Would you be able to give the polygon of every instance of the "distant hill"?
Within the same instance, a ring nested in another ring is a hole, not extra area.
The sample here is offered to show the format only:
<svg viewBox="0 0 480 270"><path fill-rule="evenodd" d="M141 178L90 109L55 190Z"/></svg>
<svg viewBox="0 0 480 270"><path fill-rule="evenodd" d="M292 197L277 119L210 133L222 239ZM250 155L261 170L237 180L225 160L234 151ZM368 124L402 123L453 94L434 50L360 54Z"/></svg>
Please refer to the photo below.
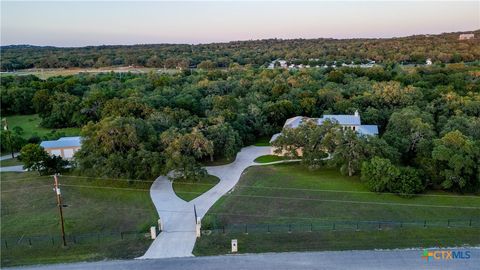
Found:
<svg viewBox="0 0 480 270"><path fill-rule="evenodd" d="M64 48L49 46L17 45L1 46L1 71L7 71L31 68L57 68L123 66L127 65L150 67L182 68L195 67L204 60L207 67L227 67L233 64L258 66L265 66L273 60L278 59L284 59L292 63L301 64L321 65L335 61L339 63L364 62L371 60L381 63L391 61L407 63L424 63L428 57L434 62L439 61L445 63L480 60L480 30L465 32L446 33L437 35L417 35L405 37L381 39L327 39L323 38L313 39L272 39L203 44L196 45L182 44L163 44L90 46L77 48ZM458 36L463 33L474 33L476 38L469 40L458 40Z"/></svg>

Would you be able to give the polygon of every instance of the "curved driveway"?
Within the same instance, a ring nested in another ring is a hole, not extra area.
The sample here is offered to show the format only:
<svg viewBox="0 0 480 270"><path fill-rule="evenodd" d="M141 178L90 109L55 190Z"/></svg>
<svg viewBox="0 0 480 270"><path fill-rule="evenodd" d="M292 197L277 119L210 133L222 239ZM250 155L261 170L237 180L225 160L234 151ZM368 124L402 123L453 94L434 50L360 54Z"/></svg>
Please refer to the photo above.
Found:
<svg viewBox="0 0 480 270"><path fill-rule="evenodd" d="M198 217L203 217L212 205L222 196L232 189L238 181L242 173L247 167L260 164L254 162L254 159L260 156L270 154L270 147L263 147L249 146L244 148L238 153L234 162L226 165L205 167L209 174L217 176L220 180L218 184L200 196L189 202L183 200L176 196L171 183L167 176L161 176L156 179L150 190L150 194L160 217L163 223L163 230L157 237L144 255L138 259L183 257L193 256L192 252L196 241L194 207L195 204Z"/></svg>

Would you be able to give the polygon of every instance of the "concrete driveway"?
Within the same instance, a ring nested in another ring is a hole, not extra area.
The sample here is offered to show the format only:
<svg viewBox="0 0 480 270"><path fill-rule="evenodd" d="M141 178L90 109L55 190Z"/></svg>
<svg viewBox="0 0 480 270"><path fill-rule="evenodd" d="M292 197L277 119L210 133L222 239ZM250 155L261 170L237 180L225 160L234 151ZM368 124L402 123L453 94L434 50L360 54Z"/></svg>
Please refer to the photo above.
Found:
<svg viewBox="0 0 480 270"><path fill-rule="evenodd" d="M270 154L270 147L263 147L249 146L244 148L238 153L234 162L226 165L205 167L208 173L216 176L221 180L218 184L208 191L190 202L186 202L176 196L171 183L167 176L161 176L156 179L151 188L150 194L163 224L163 232L157 237L144 255L138 259L142 259L184 257L193 256L192 252L196 241L195 227L194 204L199 217L203 217L212 205L221 197L236 185L243 171L248 167L254 165L261 165L254 162L257 157Z"/></svg>
<svg viewBox="0 0 480 270"><path fill-rule="evenodd" d="M23 170L23 165L18 165L16 166L10 166L4 167L0 167L0 172L25 172L24 168Z"/></svg>
<svg viewBox="0 0 480 270"><path fill-rule="evenodd" d="M10 154L8 155L0 156L0 160L5 160L12 159L12 155ZM14 153L14 157L16 157L20 154L18 152L16 153Z"/></svg>

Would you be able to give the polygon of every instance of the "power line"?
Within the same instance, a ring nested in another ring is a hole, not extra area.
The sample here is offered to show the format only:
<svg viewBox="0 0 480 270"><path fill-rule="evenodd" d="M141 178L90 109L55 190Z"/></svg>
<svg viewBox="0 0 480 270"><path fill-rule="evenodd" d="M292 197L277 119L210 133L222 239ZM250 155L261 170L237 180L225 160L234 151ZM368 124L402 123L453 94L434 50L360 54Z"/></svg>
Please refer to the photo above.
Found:
<svg viewBox="0 0 480 270"><path fill-rule="evenodd" d="M225 196L239 197L258 198L270 199L297 200L309 201L330 202L342 203L363 204L385 205L400 206L425 207L444 208L467 209L473 209L480 210L480 207L459 206L443 205L416 204L398 203L383 202L363 201L338 200L326 199L305 198L293 197L272 196L250 195L244 195L226 194Z"/></svg>
<svg viewBox="0 0 480 270"><path fill-rule="evenodd" d="M145 182L152 183L156 180L150 180L134 179L116 178L95 177L81 176L65 175L61 175L61 177L79 178L90 179L108 180L117 181L136 182Z"/></svg>
<svg viewBox="0 0 480 270"><path fill-rule="evenodd" d="M388 205L397 206L427 207L438 208L470 209L480 210L480 207L459 206L445 205L420 204L398 203L384 202L362 201L340 200L326 199L304 198L296 197L274 196L251 195L231 194L226 194L223 196L255 198L270 199L295 200L329 202L359 204ZM151 191L148 189L141 189L123 188L103 187L63 184L62 186L78 187L83 188L97 188L119 190L123 190L146 191ZM204 194L201 192L176 192L182 194Z"/></svg>
<svg viewBox="0 0 480 270"><path fill-rule="evenodd" d="M89 185L91 186L83 185L78 185L62 184L61 186L73 187L88 188L97 188L104 189L121 190L138 191L150 191L150 189L141 189L129 188L125 188L109 187L97 186Z"/></svg>
<svg viewBox="0 0 480 270"><path fill-rule="evenodd" d="M8 180L2 180L0 181L1 183L8 182L12 182L26 180L49 180L49 178L46 178L51 176L39 176L37 177L32 177L20 178ZM38 179L41 178L43 179Z"/></svg>
<svg viewBox="0 0 480 270"><path fill-rule="evenodd" d="M259 186L243 185L236 185L235 188L245 188L268 189L284 190L303 191L322 192L343 193L347 193L370 194L374 193L383 195L384 194L399 195L414 196L437 197L467 198L471 198L480 199L480 196L468 195L454 195L426 194L404 193L400 193L384 192L378 193L367 191L361 191L341 190L319 189L292 188L267 186L263 187ZM86 178L93 179L102 179L118 181L139 182L145 182L152 183L155 181L145 180L119 179L109 178L94 177L80 176L74 176L66 175L62 177ZM195 185L212 186L212 184L204 183L184 182L178 181L177 184L188 185Z"/></svg>
<svg viewBox="0 0 480 270"><path fill-rule="evenodd" d="M255 198L270 199L293 200L311 201L343 203L360 204L382 205L401 206L422 207L443 208L466 209L480 209L480 207L461 206L443 205L421 204L398 203L386 202L360 201L342 200L326 199L304 198L296 197L274 196L253 195L231 194L226 194L223 196ZM87 185L78 185L62 184L62 186L72 187L87 188L94 188L115 190L138 191L150 191L150 189L132 188L107 187ZM186 191L182 192L176 192L179 194L203 194L203 192L191 192ZM26 189L37 189L45 186L40 186L41 187L23 188ZM13 190L1 191L4 192L9 192L17 190L24 190L22 189L15 189ZM45 185L50 186L52 185Z"/></svg>
<svg viewBox="0 0 480 270"><path fill-rule="evenodd" d="M7 192L21 191L24 190L37 189L44 188L48 186L48 187L52 187L52 186L50 183L49 185L45 185L33 187L17 188L13 189L3 190L1 191L2 193Z"/></svg>
<svg viewBox="0 0 480 270"><path fill-rule="evenodd" d="M440 197L463 198L469 198L480 199L480 196L470 195L455 195L427 194L405 193L400 193L384 192L378 193L367 191L338 190L322 189L291 188L283 187L263 186L239 185L235 185L235 188L246 188L284 190L302 191L321 192L343 193L362 194L371 194L388 195L386 194L395 195L417 196L428 197ZM137 182L143 182L152 183L155 181L153 180L129 179L115 178L93 177L83 176L61 175L61 177L82 178L87 179L110 180L114 181ZM179 181L175 183L186 185L195 185L212 186L212 184L205 183L183 182ZM12 180L1 181L6 182L19 180L21 179L16 179ZM30 179L37 179L32 177L33 178L24 178L25 180Z"/></svg>

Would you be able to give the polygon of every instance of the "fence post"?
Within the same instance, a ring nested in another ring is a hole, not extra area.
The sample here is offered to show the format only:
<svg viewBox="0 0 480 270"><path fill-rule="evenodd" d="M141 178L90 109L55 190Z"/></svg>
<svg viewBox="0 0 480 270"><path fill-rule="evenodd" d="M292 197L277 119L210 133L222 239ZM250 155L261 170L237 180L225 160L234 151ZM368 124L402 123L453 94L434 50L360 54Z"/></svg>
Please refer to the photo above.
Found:
<svg viewBox="0 0 480 270"><path fill-rule="evenodd" d="M121 237L122 241L124 239L123 234L123 232L120 232Z"/></svg>
<svg viewBox="0 0 480 270"><path fill-rule="evenodd" d="M222 226L223 230L223 234L225 234L225 225Z"/></svg>
<svg viewBox="0 0 480 270"><path fill-rule="evenodd" d="M52 242L52 246L54 246L54 237L52 236L51 238Z"/></svg>
<svg viewBox="0 0 480 270"><path fill-rule="evenodd" d="M311 223L310 226L310 232L313 232L313 223Z"/></svg>
<svg viewBox="0 0 480 270"><path fill-rule="evenodd" d="M469 227L473 226L472 225L472 219L470 219L469 222Z"/></svg>
<svg viewBox="0 0 480 270"><path fill-rule="evenodd" d="M270 227L268 223L267 226L267 233L268 233L272 232L270 231Z"/></svg>
<svg viewBox="0 0 480 270"><path fill-rule="evenodd" d="M427 221L425 219L424 221L424 228L426 228L426 225Z"/></svg>
<svg viewBox="0 0 480 270"><path fill-rule="evenodd" d="M288 233L291 233L292 232L291 228L291 224L289 224L289 228Z"/></svg>
<svg viewBox="0 0 480 270"><path fill-rule="evenodd" d="M403 221L401 221L400 224L400 228L404 227L403 226Z"/></svg>
<svg viewBox="0 0 480 270"><path fill-rule="evenodd" d="M245 224L245 234L248 234L248 226L249 225Z"/></svg>
<svg viewBox="0 0 480 270"><path fill-rule="evenodd" d="M29 240L29 246L32 246L31 238L29 238L28 242Z"/></svg>
<svg viewBox="0 0 480 270"><path fill-rule="evenodd" d="M335 231L335 221L333 224L333 231Z"/></svg>
<svg viewBox="0 0 480 270"><path fill-rule="evenodd" d="M356 226L356 231L359 231L359 223L357 221Z"/></svg>
<svg viewBox="0 0 480 270"><path fill-rule="evenodd" d="M450 228L450 219L448 219L448 228Z"/></svg>
<svg viewBox="0 0 480 270"><path fill-rule="evenodd" d="M7 240L4 240L6 250L7 248L8 250L8 245Z"/></svg>
<svg viewBox="0 0 480 270"><path fill-rule="evenodd" d="M73 237L73 241L76 245L76 239L74 235Z"/></svg>
<svg viewBox="0 0 480 270"><path fill-rule="evenodd" d="M381 223L379 221L378 226L378 230L379 230L383 229L381 227Z"/></svg>

